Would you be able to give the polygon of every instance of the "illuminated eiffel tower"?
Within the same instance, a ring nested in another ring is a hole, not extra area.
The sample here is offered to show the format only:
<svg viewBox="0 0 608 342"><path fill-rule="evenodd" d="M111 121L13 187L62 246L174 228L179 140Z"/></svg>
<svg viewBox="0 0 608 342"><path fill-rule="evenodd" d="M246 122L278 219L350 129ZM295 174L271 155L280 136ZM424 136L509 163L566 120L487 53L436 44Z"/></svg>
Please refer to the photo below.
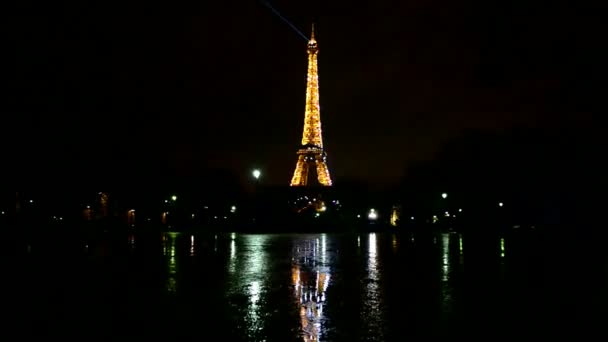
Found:
<svg viewBox="0 0 608 342"><path fill-rule="evenodd" d="M306 101L304 125L301 147L297 152L298 158L295 171L290 184L292 186L305 186L309 185L308 178L310 168L316 169L317 177L319 184L323 186L331 186L332 184L326 160L326 153L323 147L320 114L319 96L318 75L317 56L319 50L315 38L313 25L312 35L308 43L308 69L307 84Z"/></svg>

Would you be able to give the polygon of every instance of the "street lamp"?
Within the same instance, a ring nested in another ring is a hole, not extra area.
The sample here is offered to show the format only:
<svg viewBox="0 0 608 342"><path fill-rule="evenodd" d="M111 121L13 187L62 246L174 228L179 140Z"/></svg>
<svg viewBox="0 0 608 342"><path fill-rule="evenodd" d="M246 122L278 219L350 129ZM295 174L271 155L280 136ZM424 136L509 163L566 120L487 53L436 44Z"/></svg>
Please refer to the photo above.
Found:
<svg viewBox="0 0 608 342"><path fill-rule="evenodd" d="M261 175L261 171L258 169L254 169L252 172L253 177L257 180L259 179Z"/></svg>
<svg viewBox="0 0 608 342"><path fill-rule="evenodd" d="M171 197L172 201L176 201L177 200L177 196L175 195L174 195Z"/></svg>
<svg viewBox="0 0 608 342"><path fill-rule="evenodd" d="M448 194L444 192L444 193L441 194L441 196L444 200L445 199L448 197Z"/></svg>

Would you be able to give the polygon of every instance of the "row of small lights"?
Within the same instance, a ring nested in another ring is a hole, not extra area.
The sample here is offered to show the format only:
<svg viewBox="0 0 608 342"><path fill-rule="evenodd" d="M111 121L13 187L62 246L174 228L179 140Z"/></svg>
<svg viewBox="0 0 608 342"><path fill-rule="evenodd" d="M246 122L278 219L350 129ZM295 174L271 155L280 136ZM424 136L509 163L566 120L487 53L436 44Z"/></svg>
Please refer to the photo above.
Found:
<svg viewBox="0 0 608 342"><path fill-rule="evenodd" d="M253 170L252 175L253 173L254 178L258 179L261 175L260 171L256 169L257 170ZM178 196L174 195L170 197L172 201L175 202L177 201L177 197ZM232 205L234 206L231 206L231 213L235 213L236 211L236 206ZM63 220L63 217L52 216L54 220ZM135 214L135 209L132 209L128 211ZM29 200L29 204L33 204L34 200ZM1 215L5 215L5 211L1 211L0 213ZM90 205L86 205L86 209L90 209ZM168 203L169 201L170 200L166 200L163 202ZM208 205L203 208L208 209ZM194 218L195 214L192 214L192 218ZM219 217L215 216L214 218L216 219ZM166 212L167 215L170 212ZM228 217L224 217L225 220Z"/></svg>
<svg viewBox="0 0 608 342"><path fill-rule="evenodd" d="M374 220L378 218L378 215L375 209L371 208L368 214L368 218L371 220ZM261 175L261 171L257 169L252 171L252 176L258 180ZM443 199L447 199L448 194L444 192L440 195ZM236 206L232 205L231 208L231 213L236 213ZM170 197L173 202L177 201L177 197L178 196L174 195ZM499 202L498 204L499 208L504 206L504 202ZM335 200L334 199L333 203L339 205L339 201ZM308 199L307 195L302 197L298 199ZM446 217L450 216L446 210ZM3 215L6 213L2 210L1 214ZM29 200L29 203L33 203L33 200ZM168 204L169 200L166 200L164 202ZM89 204L85 208L90 209ZM206 205L204 209L209 209ZM134 212L135 210L133 209L129 212ZM462 212L462 208L457 211ZM360 214L356 216L360 219ZM414 221L414 216L410 218ZM316 201L316 198L313 198L313 201ZM191 215L194 217L194 214Z"/></svg>
<svg viewBox="0 0 608 342"><path fill-rule="evenodd" d="M377 211L373 208L371 208L368 213L368 216L367 214L369 220L376 220L378 219L378 215ZM444 200L448 197L448 193L442 193L441 196ZM503 208L504 204L504 203L499 201L498 206ZM446 217L450 217L450 215L448 211L446 211L445 214ZM413 216L409 218L412 220L416 220L414 216ZM459 210L458 208L458 212L462 212L464 210L460 208ZM435 215L433 216L434 220L438 219ZM358 213L357 218L359 218L362 216ZM456 217L456 214L451 216Z"/></svg>

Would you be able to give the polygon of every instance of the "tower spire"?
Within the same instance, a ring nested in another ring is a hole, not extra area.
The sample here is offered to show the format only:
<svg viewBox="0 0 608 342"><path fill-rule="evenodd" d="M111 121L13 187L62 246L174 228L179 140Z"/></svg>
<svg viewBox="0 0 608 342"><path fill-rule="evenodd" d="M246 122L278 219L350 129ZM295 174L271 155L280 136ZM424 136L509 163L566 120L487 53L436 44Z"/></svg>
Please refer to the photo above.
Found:
<svg viewBox="0 0 608 342"><path fill-rule="evenodd" d="M313 41L315 40L315 25L313 21L312 25L311 36L310 40Z"/></svg>
<svg viewBox="0 0 608 342"><path fill-rule="evenodd" d="M292 186L306 186L308 182L308 172L310 168L316 169L318 182L324 186L329 186L332 184L326 162L326 154L323 148L322 133L320 115L319 95L318 64L317 58L318 54L318 48L314 33L314 24L313 22L311 38L308 43L308 67L306 97L305 115L303 133L301 143L301 147L298 152L299 157L291 183Z"/></svg>

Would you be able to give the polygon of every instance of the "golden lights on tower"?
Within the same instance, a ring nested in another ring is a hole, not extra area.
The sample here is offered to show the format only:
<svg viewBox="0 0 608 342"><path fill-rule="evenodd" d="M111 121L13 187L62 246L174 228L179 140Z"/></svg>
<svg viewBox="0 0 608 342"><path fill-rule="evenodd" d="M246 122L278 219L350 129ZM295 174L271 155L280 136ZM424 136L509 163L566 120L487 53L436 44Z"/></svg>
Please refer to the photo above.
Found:
<svg viewBox="0 0 608 342"><path fill-rule="evenodd" d="M318 46L315 38L313 25L312 35L308 43L307 51L308 53L308 63L307 84L305 113L303 133L301 142L302 146L298 152L298 159L295 171L291 181L291 186L308 186L308 176L311 166L316 171L319 184L326 186L331 186L332 184L326 161L326 153L323 148L322 134L320 114L319 93L318 60Z"/></svg>

